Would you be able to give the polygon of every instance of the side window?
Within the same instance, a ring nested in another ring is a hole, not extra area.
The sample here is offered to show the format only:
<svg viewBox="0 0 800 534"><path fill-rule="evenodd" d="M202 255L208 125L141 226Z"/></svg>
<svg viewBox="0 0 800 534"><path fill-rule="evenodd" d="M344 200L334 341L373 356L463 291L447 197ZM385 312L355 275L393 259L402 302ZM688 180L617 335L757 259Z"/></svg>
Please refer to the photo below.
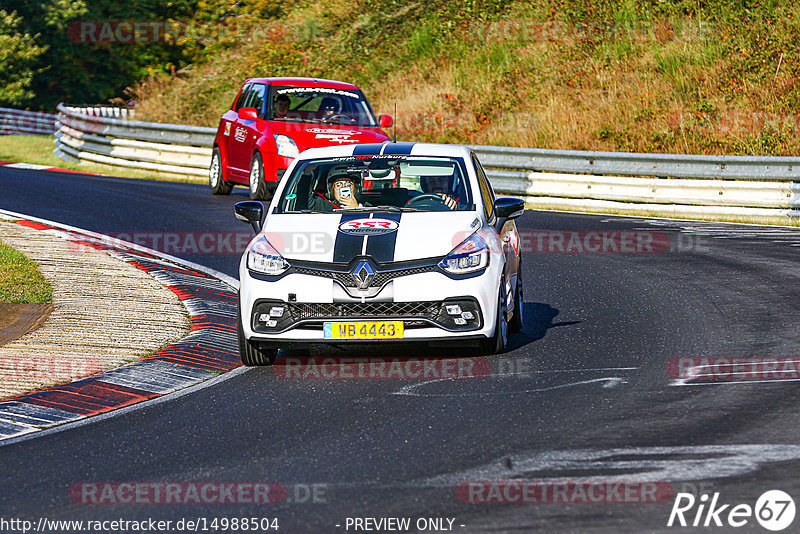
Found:
<svg viewBox="0 0 800 534"><path fill-rule="evenodd" d="M484 211L487 222L493 221L495 216L494 209L495 197L493 191L482 167L475 154L472 154L472 162L478 176L478 180L484 207Z"/></svg>
<svg viewBox="0 0 800 534"><path fill-rule="evenodd" d="M266 86L262 84L253 84L249 93L248 99L245 107L252 107L257 110L257 114L260 118L264 118L264 103L266 92Z"/></svg>
<svg viewBox="0 0 800 534"><path fill-rule="evenodd" d="M234 111L239 111L240 108L245 107L245 103L248 99L250 94L251 86L248 82L242 90L236 102L234 109Z"/></svg>

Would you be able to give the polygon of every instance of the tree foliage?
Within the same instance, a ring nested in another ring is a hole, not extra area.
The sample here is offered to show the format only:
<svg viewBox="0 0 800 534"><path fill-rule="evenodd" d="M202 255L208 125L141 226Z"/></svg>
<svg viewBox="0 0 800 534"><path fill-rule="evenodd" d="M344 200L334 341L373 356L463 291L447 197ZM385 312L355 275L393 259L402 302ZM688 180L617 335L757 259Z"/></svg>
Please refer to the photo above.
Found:
<svg viewBox="0 0 800 534"><path fill-rule="evenodd" d="M0 9L0 105L13 106L24 106L35 96L31 86L35 73L35 66L40 55L45 52L45 48L36 45L35 38L27 33L19 33L22 20L14 11L10 13Z"/></svg>
<svg viewBox="0 0 800 534"><path fill-rule="evenodd" d="M58 102L95 104L131 98L128 88L143 80L162 74L171 75L190 64L208 59L216 52L247 38L246 30L266 21L285 15L291 4L286 0L131 0L127 2L112 0L0 0L0 106L26 107L31 109L52 110ZM114 28L121 24L159 27L159 32L143 32L143 38L122 42L113 34L110 39L91 39L101 33L84 32L85 27Z"/></svg>
<svg viewBox="0 0 800 534"><path fill-rule="evenodd" d="M176 0L164 3L153 0L136 0L129 2L105 0L0 0L0 13L4 14L0 50L0 105L22 106L39 109L53 109L58 102L85 103L100 103L116 97L123 97L126 87L155 72L169 72L193 60L178 43L165 41L122 43L81 41L75 26L83 22L157 22L165 24L180 19L190 19L197 5L197 0Z"/></svg>

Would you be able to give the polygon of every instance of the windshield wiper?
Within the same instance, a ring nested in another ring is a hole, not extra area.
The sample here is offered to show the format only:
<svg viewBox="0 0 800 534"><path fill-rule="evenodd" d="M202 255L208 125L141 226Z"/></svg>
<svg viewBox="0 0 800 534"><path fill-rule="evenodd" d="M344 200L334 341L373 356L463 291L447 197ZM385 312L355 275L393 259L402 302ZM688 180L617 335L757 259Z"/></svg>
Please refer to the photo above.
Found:
<svg viewBox="0 0 800 534"><path fill-rule="evenodd" d="M410 211L422 211L418 209L411 207L399 207L391 205L383 205L379 206L364 206L357 208L344 208L333 210L337 212L342 211L360 212L383 211L397 212Z"/></svg>

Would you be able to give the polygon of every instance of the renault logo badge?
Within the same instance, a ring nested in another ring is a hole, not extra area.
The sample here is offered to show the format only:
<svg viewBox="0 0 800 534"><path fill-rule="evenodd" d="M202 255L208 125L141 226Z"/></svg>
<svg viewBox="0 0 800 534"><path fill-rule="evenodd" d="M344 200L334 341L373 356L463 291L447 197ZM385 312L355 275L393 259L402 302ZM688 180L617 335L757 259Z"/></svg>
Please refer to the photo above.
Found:
<svg viewBox="0 0 800 534"><path fill-rule="evenodd" d="M375 274L374 270L369 263L365 261L360 261L351 272L351 275L356 285L359 290L365 290L369 288Z"/></svg>

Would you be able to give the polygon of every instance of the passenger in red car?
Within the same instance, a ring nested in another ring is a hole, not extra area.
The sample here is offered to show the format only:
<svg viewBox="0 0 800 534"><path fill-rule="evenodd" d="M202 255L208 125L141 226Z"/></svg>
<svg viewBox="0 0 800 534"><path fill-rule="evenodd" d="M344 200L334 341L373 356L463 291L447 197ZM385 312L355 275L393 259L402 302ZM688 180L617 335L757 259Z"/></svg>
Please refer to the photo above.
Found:
<svg viewBox="0 0 800 534"><path fill-rule="evenodd" d="M290 99L287 95L284 94L277 96L274 106L274 112L273 114L275 119L286 119L290 106Z"/></svg>

